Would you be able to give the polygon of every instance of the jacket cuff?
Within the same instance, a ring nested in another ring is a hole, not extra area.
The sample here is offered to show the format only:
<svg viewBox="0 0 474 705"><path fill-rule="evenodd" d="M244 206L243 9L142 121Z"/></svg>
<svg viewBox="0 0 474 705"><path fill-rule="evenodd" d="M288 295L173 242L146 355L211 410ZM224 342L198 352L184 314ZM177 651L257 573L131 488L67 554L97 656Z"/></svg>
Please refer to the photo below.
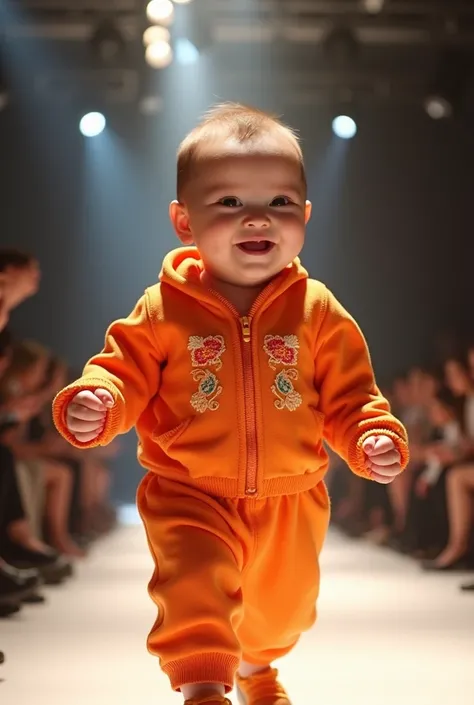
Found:
<svg viewBox="0 0 474 705"><path fill-rule="evenodd" d="M386 436L392 439L401 458L401 467L403 471L407 467L409 460L409 449L406 437L402 437L399 431L392 428L382 426L365 430L352 441L349 447L348 458L348 463L351 470L357 475L366 479L373 479L365 465L367 457L363 450L363 445L366 439L371 436Z"/></svg>
<svg viewBox="0 0 474 705"><path fill-rule="evenodd" d="M74 447L82 449L87 449L109 444L120 431L121 423L124 407L124 402L116 387L109 380L96 378L83 378L65 388L54 398L52 411L54 423L59 433ZM114 406L108 410L104 429L98 437L88 442L79 442L66 426L66 411L71 401L79 392L88 390L93 392L97 389L105 389L110 392L114 399Z"/></svg>

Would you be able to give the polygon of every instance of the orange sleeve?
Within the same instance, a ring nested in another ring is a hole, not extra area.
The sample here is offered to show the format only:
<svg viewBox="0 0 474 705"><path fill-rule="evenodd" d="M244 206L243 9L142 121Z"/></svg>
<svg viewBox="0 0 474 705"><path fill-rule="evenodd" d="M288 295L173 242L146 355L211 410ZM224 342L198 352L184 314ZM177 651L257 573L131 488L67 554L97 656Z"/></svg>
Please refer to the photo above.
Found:
<svg viewBox="0 0 474 705"><path fill-rule="evenodd" d="M53 420L59 432L73 445L80 448L89 448L110 443L117 434L125 433L133 427L153 396L158 392L161 376L161 368L164 358L160 351L148 313L148 294L146 293L140 300L128 318L119 320L111 324L106 333L104 349L87 363L81 378L61 391L53 401ZM107 389L114 397L115 405L108 412L105 428L100 436L88 443L79 443L67 428L65 421L65 412L73 397L79 392L85 390L93 391L99 388Z"/></svg>
<svg viewBox="0 0 474 705"><path fill-rule="evenodd" d="M394 442L401 456L402 468L406 467L409 457L406 429L390 412L390 406L377 387L367 345L360 329L354 320L331 293L327 292L327 302L316 345L315 358L315 384L320 393L320 409L325 417L325 438L331 447L346 461L353 473L368 478L362 446L367 437L374 434L389 436Z"/></svg>

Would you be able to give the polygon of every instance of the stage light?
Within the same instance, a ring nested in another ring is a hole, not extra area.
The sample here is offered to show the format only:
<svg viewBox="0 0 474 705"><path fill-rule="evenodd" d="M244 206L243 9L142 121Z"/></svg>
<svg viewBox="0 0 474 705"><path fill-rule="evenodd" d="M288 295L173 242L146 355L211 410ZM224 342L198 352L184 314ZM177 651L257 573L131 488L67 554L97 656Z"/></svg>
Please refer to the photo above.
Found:
<svg viewBox="0 0 474 705"><path fill-rule="evenodd" d="M354 120L350 117L346 115L340 115L333 119L332 127L334 134L338 137L342 139L350 139L354 137L357 132L357 126Z"/></svg>
<svg viewBox="0 0 474 705"><path fill-rule="evenodd" d="M453 107L450 102L440 95L433 95L426 98L424 104L425 111L432 119L436 120L445 119L452 116L453 112Z"/></svg>
<svg viewBox="0 0 474 705"><path fill-rule="evenodd" d="M143 35L143 42L146 47L156 42L161 41L165 42L169 44L171 37L169 30L164 27L156 25L147 28Z"/></svg>
<svg viewBox="0 0 474 705"><path fill-rule="evenodd" d="M79 127L82 134L86 137L94 137L100 135L106 127L106 120L103 114L96 112L90 112L82 117Z"/></svg>
<svg viewBox="0 0 474 705"><path fill-rule="evenodd" d="M177 62L182 65L191 65L196 63L199 59L200 55L199 51L195 45L189 40L185 38L179 38L176 40L175 49Z"/></svg>
<svg viewBox="0 0 474 705"><path fill-rule="evenodd" d="M380 13L383 9L385 4L385 0L363 0L363 6L366 11L370 14L376 14Z"/></svg>
<svg viewBox="0 0 474 705"><path fill-rule="evenodd" d="M146 10L147 16L150 22L163 25L168 26L173 22L174 16L174 7L171 0L151 0L147 6Z"/></svg>
<svg viewBox="0 0 474 705"><path fill-rule="evenodd" d="M472 72L472 63L468 54L462 50L447 50L440 58L432 84L423 102L425 110L432 119L447 119L462 110Z"/></svg>
<svg viewBox="0 0 474 705"><path fill-rule="evenodd" d="M161 40L149 45L146 50L145 57L148 64L153 68L160 69L165 68L170 65L173 59L173 54L172 49L169 43Z"/></svg>

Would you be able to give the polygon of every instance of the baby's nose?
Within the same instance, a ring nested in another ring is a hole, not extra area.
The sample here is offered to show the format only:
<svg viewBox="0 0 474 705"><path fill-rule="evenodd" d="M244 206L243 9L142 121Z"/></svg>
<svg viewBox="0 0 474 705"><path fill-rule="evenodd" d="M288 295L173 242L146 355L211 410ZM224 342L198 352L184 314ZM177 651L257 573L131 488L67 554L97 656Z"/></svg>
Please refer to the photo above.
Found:
<svg viewBox="0 0 474 705"><path fill-rule="evenodd" d="M262 212L256 212L247 214L244 219L244 226L248 228L257 228L255 229L265 228L269 227L270 223L269 217L266 213Z"/></svg>

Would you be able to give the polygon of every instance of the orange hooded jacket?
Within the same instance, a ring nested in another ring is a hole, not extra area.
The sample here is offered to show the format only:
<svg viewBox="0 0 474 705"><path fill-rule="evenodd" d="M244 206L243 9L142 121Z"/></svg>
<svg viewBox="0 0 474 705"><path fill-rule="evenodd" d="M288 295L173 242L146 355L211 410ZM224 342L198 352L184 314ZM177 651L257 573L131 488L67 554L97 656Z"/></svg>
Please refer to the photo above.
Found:
<svg viewBox="0 0 474 705"><path fill-rule="evenodd" d="M159 283L147 289L129 317L112 323L107 332L104 350L88 362L82 378L59 393L53 404L53 418L60 433L77 448L108 444L115 436L136 426L139 440L138 457L144 467L159 474L196 485L208 493L225 497L270 496L293 493L314 487L324 477L328 463L324 440L347 462L354 473L367 477L362 444L370 434L385 434L394 440L405 468L409 458L405 428L390 413L389 405L377 388L366 343L356 323L323 284L310 279L298 259L287 267L261 292L247 316L242 317L222 296L201 286L202 263L196 248L181 248L166 255ZM65 426L65 411L73 396L83 389L107 388L115 399L100 437L89 443L79 443Z"/></svg>

